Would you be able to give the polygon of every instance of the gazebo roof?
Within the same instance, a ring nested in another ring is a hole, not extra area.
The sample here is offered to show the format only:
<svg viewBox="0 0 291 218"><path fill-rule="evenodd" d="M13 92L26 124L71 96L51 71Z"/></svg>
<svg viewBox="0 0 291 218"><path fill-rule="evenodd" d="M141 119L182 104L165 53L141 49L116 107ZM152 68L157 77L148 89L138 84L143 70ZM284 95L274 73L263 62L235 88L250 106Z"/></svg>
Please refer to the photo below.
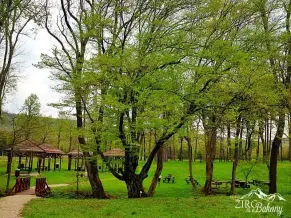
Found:
<svg viewBox="0 0 291 218"><path fill-rule="evenodd" d="M77 157L79 155L81 158L83 156L83 152L82 151L78 149L75 149L71 151L67 154L70 155L73 157Z"/></svg>
<svg viewBox="0 0 291 218"><path fill-rule="evenodd" d="M125 156L125 152L119 148L114 148L110 150L103 153L105 155L103 156L114 157L123 157Z"/></svg>
<svg viewBox="0 0 291 218"><path fill-rule="evenodd" d="M51 145L46 143L44 143L37 146L42 149L47 153L50 154L64 154L64 152L59 149L58 149Z"/></svg>
<svg viewBox="0 0 291 218"><path fill-rule="evenodd" d="M19 153L45 153L45 151L37 146L37 145L29 140L25 140L21 142L20 142L17 144L13 145L8 149L6 150L11 150L11 147L13 147L13 151Z"/></svg>

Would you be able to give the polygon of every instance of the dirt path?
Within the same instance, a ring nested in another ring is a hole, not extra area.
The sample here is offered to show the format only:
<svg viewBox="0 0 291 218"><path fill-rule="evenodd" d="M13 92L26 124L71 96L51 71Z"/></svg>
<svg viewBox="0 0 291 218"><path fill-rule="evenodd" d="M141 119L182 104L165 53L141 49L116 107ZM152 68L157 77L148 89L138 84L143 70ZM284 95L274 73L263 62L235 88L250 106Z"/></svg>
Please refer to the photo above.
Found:
<svg viewBox="0 0 291 218"><path fill-rule="evenodd" d="M34 195L13 195L15 196L11 196L5 197L0 199L0 217L7 218L19 218L21 212L24 207L24 205L30 201L31 199L38 198Z"/></svg>
<svg viewBox="0 0 291 218"><path fill-rule="evenodd" d="M32 188L28 190L13 196L11 196L0 198L0 218L19 218L22 210L23 209L25 204L29 202L31 200L37 198L34 193L35 193L35 187L30 187ZM56 187L67 186L70 184L57 184L53 185L48 185L51 187Z"/></svg>

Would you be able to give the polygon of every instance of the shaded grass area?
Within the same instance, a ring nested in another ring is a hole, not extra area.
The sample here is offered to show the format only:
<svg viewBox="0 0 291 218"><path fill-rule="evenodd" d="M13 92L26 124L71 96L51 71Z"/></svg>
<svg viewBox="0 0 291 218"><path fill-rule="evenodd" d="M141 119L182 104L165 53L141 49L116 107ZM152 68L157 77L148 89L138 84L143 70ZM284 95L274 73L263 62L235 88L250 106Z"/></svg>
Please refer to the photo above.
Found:
<svg viewBox="0 0 291 218"><path fill-rule="evenodd" d="M118 199L104 200L92 199L88 198L90 191L90 187L88 179L84 177L80 177L80 183L79 187L80 195L76 195L76 171L66 171L66 158L62 164L64 168L61 172L44 172L41 174L47 178L48 184L57 184L66 183L72 185L64 187L52 188L53 194L51 198L33 200L26 206L23 212L24 217L43 217L151 217L276 217L275 213L249 213L244 209L239 209L235 208L237 203L225 193L206 197L200 192L205 180L205 163L197 162L193 163L193 172L195 177L201 185L195 190L185 183L185 179L188 175L188 162L171 161L164 163L164 169L161 176L171 174L177 178L175 183L161 183L157 188L154 197L142 199L127 199L127 190L124 182L118 180L108 172L100 172L100 177L105 189L109 195ZM283 202L279 202L283 209L283 217L291 217L291 162L278 162L278 191L287 201ZM214 180L229 180L231 176L232 163L228 162L215 162L214 167ZM253 169L248 179L253 179L268 180L268 170L265 164L257 164ZM0 190L6 182L4 161L0 159ZM144 182L145 191L149 186L156 167L154 162L147 178ZM237 168L237 178L243 180L245 178L242 172L242 168ZM237 189L237 194L242 195L248 193L250 189ZM268 190L267 186L259 187L266 193ZM138 170L140 170L143 163L141 162ZM252 190L258 187L251 186ZM32 179L33 186L35 179Z"/></svg>

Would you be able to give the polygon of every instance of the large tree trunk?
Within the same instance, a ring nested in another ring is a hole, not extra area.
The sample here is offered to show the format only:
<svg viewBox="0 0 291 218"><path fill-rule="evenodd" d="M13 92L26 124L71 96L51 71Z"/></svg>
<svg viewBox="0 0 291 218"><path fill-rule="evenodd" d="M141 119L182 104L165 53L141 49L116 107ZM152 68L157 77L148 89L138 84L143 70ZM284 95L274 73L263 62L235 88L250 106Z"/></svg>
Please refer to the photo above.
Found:
<svg viewBox="0 0 291 218"><path fill-rule="evenodd" d="M150 187L148 191L148 196L153 196L155 191L156 185L157 187L158 180L160 176L163 169L163 147L162 147L158 150L157 155L157 165L155 173L151 183Z"/></svg>
<svg viewBox="0 0 291 218"><path fill-rule="evenodd" d="M242 142L239 142L239 138L241 131L242 127L241 120L241 115L239 115L239 117L237 119L236 128L235 143L234 156L232 170L232 178L231 189L230 194L234 194L235 192L235 186L236 174L236 170L238 165L239 157L239 144Z"/></svg>
<svg viewBox="0 0 291 218"><path fill-rule="evenodd" d="M192 154L192 146L191 139L188 135L187 137L183 137L186 139L188 147L189 163L189 169L190 181L192 185L193 188L197 187L196 186L194 180L192 166L193 161Z"/></svg>
<svg viewBox="0 0 291 218"><path fill-rule="evenodd" d="M213 161L215 160L216 150L216 142L217 130L215 126L210 127L212 128L206 130L205 135L206 133L206 150L205 148L206 154L206 179L205 184L203 190L206 195L210 194L212 193L211 182L212 184L213 172ZM216 121L212 121L213 123Z"/></svg>
<svg viewBox="0 0 291 218"><path fill-rule="evenodd" d="M86 161L85 164L87 170L92 192L92 197L97 198L105 198L107 197L104 190L103 186L100 179L99 178L99 174L97 164L95 159L95 161L91 159L91 160ZM84 156L88 156L87 157L90 155L89 152L83 152Z"/></svg>
<svg viewBox="0 0 291 218"><path fill-rule="evenodd" d="M147 197L147 195L144 190L143 185L143 180L139 175L133 174L130 177L130 179L126 180L125 181L127 187L128 193L128 198L134 198Z"/></svg>
<svg viewBox="0 0 291 218"><path fill-rule="evenodd" d="M276 193L277 191L277 161L279 149L282 142L282 137L284 132L285 120L285 115L282 111L281 113L280 111L279 118L277 126L277 129L274 140L273 139L272 145L270 159L269 178L270 182L269 191L269 193Z"/></svg>
<svg viewBox="0 0 291 218"><path fill-rule="evenodd" d="M83 152L83 153L85 160L85 164L88 174L88 176L90 183L92 191L92 197L97 198L105 198L106 195L101 181L99 177L97 166L97 162L92 160L90 156L89 152ZM75 97L76 101L76 110L77 124L77 128L82 130L83 126L82 111L82 106L80 97L76 95ZM85 145L86 143L85 139L83 136L79 135L78 137L78 141L81 145Z"/></svg>
<svg viewBox="0 0 291 218"><path fill-rule="evenodd" d="M143 187L143 183L144 177L141 176L136 174L136 169L138 165L138 150L137 146L131 145L132 146L129 145L125 146L125 164L124 168L123 179L126 184L127 189L128 193L128 198L135 198L146 197L147 195L145 192ZM122 142L125 143L125 141ZM122 121L122 116L121 119Z"/></svg>
<svg viewBox="0 0 291 218"><path fill-rule="evenodd" d="M211 155L206 155L206 179L203 191L207 195L212 193L211 182L212 184L213 172L213 161L209 156Z"/></svg>

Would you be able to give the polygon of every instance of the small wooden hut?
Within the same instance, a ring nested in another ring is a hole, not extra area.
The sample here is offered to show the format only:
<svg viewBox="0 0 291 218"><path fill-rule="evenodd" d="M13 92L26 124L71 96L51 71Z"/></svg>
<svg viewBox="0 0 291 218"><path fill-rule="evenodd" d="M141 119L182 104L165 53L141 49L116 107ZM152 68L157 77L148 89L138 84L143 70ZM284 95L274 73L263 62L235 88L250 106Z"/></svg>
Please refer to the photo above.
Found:
<svg viewBox="0 0 291 218"><path fill-rule="evenodd" d="M114 148L112 149L107 151L103 153L104 155L104 156L108 157L114 169L120 171L123 169L124 165L124 161L125 153L122 149L118 148ZM102 170L103 172L104 164L104 163L102 163Z"/></svg>
<svg viewBox="0 0 291 218"><path fill-rule="evenodd" d="M7 166L7 173L9 168L8 164L12 162L12 158L13 156L18 157L18 168L22 171L24 171L31 172L33 167L33 157L39 157L46 153L45 152L45 151L37 146L36 144L29 140L25 140L20 142L17 144L8 146L11 148L6 149L8 157ZM26 158L24 163L22 158Z"/></svg>
<svg viewBox="0 0 291 218"><path fill-rule="evenodd" d="M65 153L59 149L58 149L51 145L46 143L44 143L37 146L46 152L41 156L43 157L39 157L38 162L38 166L42 166L41 167L43 172L44 171L46 170L50 171L51 167L51 162L52 158L54 160L53 165L54 172L56 169L60 171L61 169L62 157ZM48 159L47 163L47 167L45 162L46 158ZM56 159L59 159L59 163L57 163ZM41 169L39 167L37 168Z"/></svg>
<svg viewBox="0 0 291 218"><path fill-rule="evenodd" d="M75 168L74 169L75 171L79 170L80 171L84 170L84 159L83 152L79 149L75 149L71 151L68 154L68 169L70 172L71 168L73 158L74 160L74 164Z"/></svg>

